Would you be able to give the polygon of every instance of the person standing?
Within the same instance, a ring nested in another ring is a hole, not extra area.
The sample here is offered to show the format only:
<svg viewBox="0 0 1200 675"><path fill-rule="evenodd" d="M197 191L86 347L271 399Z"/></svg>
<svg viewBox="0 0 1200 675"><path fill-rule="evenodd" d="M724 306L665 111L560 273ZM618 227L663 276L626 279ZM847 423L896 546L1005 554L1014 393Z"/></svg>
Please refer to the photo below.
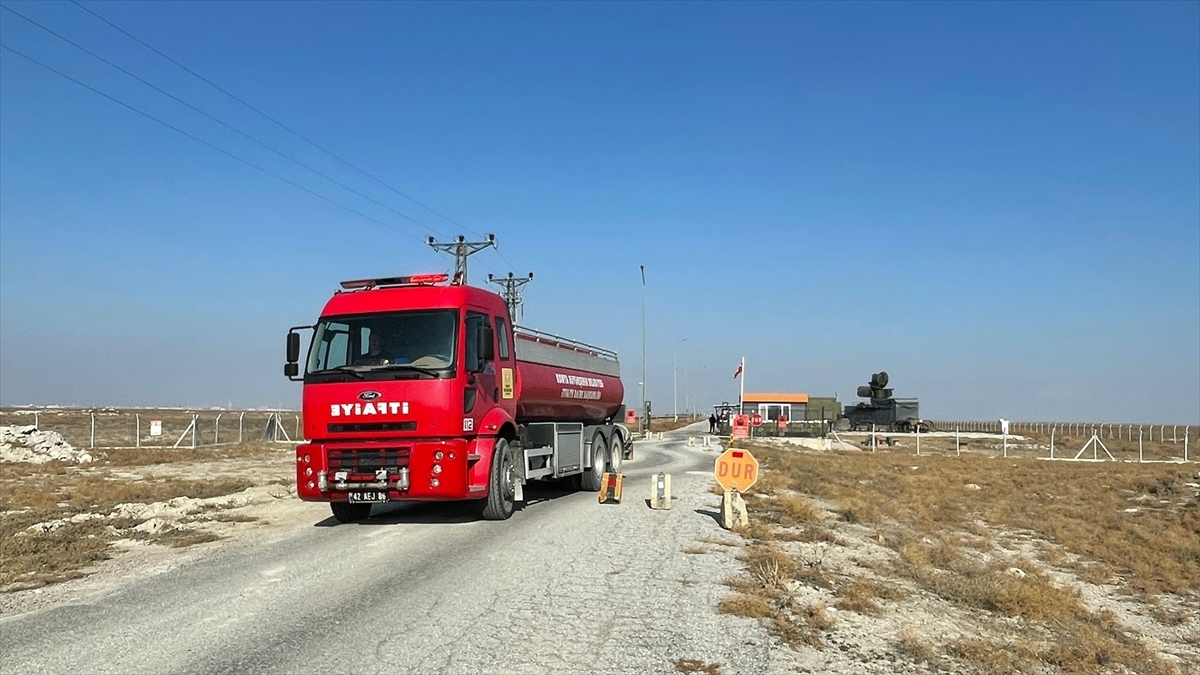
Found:
<svg viewBox="0 0 1200 675"><path fill-rule="evenodd" d="M709 434L715 434L717 433L716 429L717 421L715 414L710 414L709 421Z"/></svg>

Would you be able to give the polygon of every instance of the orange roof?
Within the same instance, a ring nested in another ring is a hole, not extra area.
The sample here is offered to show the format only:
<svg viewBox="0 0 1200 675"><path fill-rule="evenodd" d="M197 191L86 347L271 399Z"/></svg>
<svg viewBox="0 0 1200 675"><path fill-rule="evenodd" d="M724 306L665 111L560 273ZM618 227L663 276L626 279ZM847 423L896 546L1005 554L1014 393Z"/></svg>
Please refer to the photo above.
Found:
<svg viewBox="0 0 1200 675"><path fill-rule="evenodd" d="M743 399L744 403L786 403L801 404L808 403L809 399L809 395L802 393L745 393Z"/></svg>

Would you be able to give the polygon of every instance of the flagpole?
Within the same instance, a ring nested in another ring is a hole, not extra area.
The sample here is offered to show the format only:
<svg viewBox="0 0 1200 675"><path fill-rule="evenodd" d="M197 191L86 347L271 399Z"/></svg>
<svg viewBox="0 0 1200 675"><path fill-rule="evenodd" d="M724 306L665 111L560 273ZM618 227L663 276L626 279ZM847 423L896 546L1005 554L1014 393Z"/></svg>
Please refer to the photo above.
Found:
<svg viewBox="0 0 1200 675"><path fill-rule="evenodd" d="M739 403L739 414L744 414L744 406L745 374L744 370L745 358L741 357L741 367Z"/></svg>

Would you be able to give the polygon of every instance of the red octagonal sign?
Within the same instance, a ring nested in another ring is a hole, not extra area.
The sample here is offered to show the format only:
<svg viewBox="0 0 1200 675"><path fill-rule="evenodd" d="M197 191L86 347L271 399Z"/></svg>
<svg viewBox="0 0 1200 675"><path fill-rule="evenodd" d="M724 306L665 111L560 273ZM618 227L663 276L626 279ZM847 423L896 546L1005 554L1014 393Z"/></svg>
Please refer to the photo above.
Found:
<svg viewBox="0 0 1200 675"><path fill-rule="evenodd" d="M752 425L756 427L760 427L763 423L762 417L759 413L755 413L752 417Z"/></svg>

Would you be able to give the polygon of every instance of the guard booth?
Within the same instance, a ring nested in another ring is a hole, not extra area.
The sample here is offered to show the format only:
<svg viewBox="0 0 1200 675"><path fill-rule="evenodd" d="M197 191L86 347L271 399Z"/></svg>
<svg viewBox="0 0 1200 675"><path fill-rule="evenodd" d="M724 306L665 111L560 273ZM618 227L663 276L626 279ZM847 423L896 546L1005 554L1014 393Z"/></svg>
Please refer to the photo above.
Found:
<svg viewBox="0 0 1200 675"><path fill-rule="evenodd" d="M756 393L746 392L739 410L739 414L760 416L763 424L752 431L754 436L823 436L827 434L842 410L835 397L812 397L804 393Z"/></svg>

